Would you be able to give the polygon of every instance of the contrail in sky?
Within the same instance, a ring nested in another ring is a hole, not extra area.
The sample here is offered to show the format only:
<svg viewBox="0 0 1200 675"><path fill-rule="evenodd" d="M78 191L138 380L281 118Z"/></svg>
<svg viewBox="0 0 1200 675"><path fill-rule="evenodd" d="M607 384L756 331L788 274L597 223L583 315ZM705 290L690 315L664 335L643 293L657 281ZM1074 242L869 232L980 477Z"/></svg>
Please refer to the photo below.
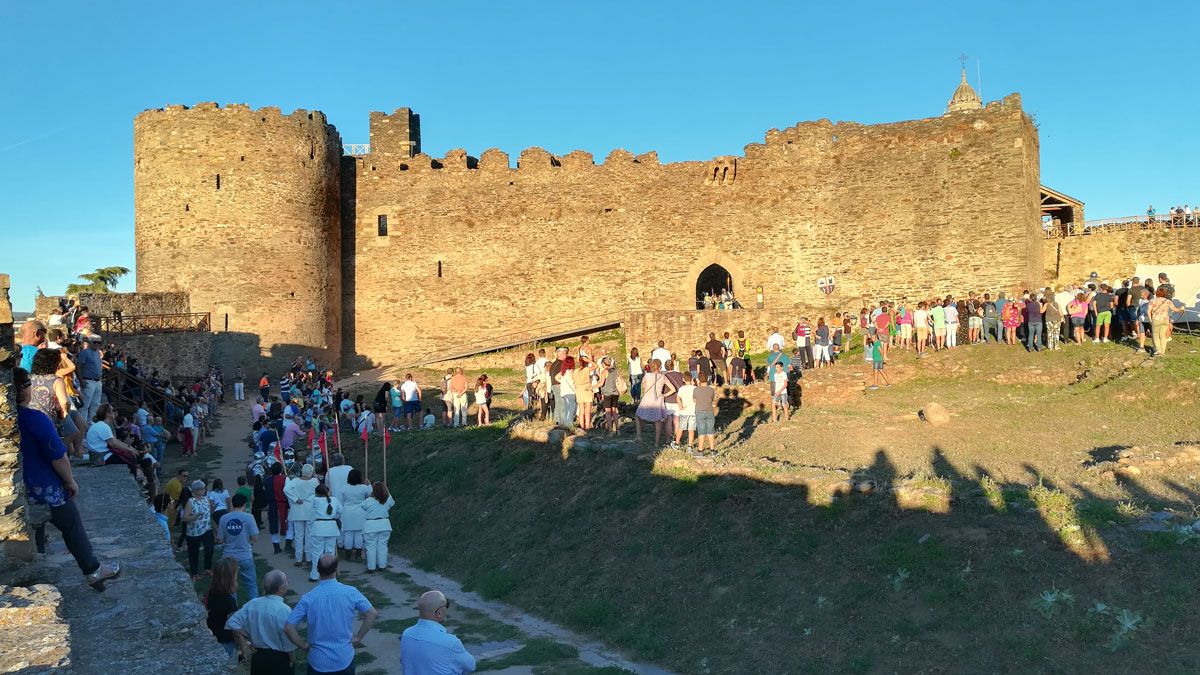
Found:
<svg viewBox="0 0 1200 675"><path fill-rule="evenodd" d="M34 136L17 142L4 147L0 148L0 152L4 152L18 147L27 144L37 141L60 132L73 126L78 123L64 125Z"/></svg>

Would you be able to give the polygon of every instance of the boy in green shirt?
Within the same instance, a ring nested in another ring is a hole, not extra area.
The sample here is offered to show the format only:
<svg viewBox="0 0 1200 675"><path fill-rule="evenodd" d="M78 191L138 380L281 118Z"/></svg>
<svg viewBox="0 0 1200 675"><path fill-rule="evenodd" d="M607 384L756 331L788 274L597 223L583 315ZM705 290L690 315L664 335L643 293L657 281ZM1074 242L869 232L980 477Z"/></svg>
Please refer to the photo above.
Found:
<svg viewBox="0 0 1200 675"><path fill-rule="evenodd" d="M868 346L871 355L872 369L872 383L869 390L878 390L879 378L882 377L886 387L890 387L890 383L884 371L884 358L879 339L868 338Z"/></svg>

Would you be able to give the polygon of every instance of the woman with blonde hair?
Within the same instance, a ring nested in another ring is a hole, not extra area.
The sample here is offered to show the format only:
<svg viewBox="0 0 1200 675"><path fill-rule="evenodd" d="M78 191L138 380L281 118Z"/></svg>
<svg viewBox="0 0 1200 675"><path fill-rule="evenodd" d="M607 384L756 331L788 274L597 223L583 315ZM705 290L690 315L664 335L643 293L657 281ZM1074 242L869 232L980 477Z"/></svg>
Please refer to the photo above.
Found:
<svg viewBox="0 0 1200 675"><path fill-rule="evenodd" d="M676 393L676 389L662 371L662 363L657 359L651 359L642 382L642 394L635 416L635 430L637 441L641 441L641 428L642 422L653 423L655 430L655 446L660 445L664 424L669 418L665 400L667 396Z"/></svg>
<svg viewBox="0 0 1200 675"><path fill-rule="evenodd" d="M1150 320L1154 351L1153 356L1158 357L1164 355L1169 337L1169 329L1171 325L1170 314L1175 313L1181 313L1185 310L1177 309L1167 295L1167 290L1160 285L1149 302L1148 315Z"/></svg>
<svg viewBox="0 0 1200 675"><path fill-rule="evenodd" d="M207 625L219 644L224 648L231 660L236 657L236 644L232 631L225 627L228 619L238 609L236 600L237 586L237 577L239 565L236 559L224 556L217 563L213 570L213 577L205 599L207 610Z"/></svg>
<svg viewBox="0 0 1200 675"><path fill-rule="evenodd" d="M576 395L577 421L581 429L588 430L592 428L592 414L594 401L593 380L594 367L588 357L580 356L579 365L573 374Z"/></svg>

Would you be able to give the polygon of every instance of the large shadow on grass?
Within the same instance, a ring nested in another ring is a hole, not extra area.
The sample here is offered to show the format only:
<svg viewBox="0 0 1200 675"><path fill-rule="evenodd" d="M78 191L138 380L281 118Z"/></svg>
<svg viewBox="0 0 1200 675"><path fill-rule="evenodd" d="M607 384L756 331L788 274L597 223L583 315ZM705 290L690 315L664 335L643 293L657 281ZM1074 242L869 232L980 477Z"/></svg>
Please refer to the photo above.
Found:
<svg viewBox="0 0 1200 675"><path fill-rule="evenodd" d="M1195 601L1200 577L1185 548L1135 532L1120 503L1131 500L1184 509L1196 495L1183 484L1167 502L1136 482L1122 484L1120 498L1101 496L1077 485L1074 498L1030 464L1021 482L996 480L984 467L958 465L952 452L932 446L927 471L901 476L886 447L878 447L871 462L844 475L811 475L794 466L728 467L665 455L653 458L593 450L573 451L565 460L558 447L508 439L498 427L403 434L389 449L389 484L402 499L392 513L394 548L422 567L457 578L486 597L502 599L681 672L698 672L700 658L711 672L869 672L920 667L948 672L994 671L996 663L1010 663L1014 670L1121 669L1127 655L1106 648L1116 626L1113 616L1087 612L1093 602L1172 619L1162 634L1139 633L1137 647L1153 663L1193 663L1184 635L1200 627L1184 607ZM1074 600L1044 609L1043 593L1067 589ZM357 466L362 462L358 439L346 438L347 454ZM372 474L381 468L378 445L373 445ZM1167 609L1154 605L1156 596L1173 598Z"/></svg>

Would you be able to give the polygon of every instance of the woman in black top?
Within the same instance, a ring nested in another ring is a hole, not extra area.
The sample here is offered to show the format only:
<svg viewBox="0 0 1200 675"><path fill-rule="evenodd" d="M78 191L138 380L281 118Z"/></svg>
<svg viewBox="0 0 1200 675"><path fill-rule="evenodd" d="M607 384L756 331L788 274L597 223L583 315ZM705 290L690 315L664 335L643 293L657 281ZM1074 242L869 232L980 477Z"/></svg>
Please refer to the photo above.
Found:
<svg viewBox="0 0 1200 675"><path fill-rule="evenodd" d="M211 585L207 594L205 602L207 609L207 626L232 659L236 653L236 645L231 631L225 628L226 622L231 614L237 611L236 599L238 562L234 558L223 557L214 567Z"/></svg>
<svg viewBox="0 0 1200 675"><path fill-rule="evenodd" d="M385 382L376 394L373 404L373 411L376 417L375 428L381 431L386 428L386 417L392 386L392 382Z"/></svg>

